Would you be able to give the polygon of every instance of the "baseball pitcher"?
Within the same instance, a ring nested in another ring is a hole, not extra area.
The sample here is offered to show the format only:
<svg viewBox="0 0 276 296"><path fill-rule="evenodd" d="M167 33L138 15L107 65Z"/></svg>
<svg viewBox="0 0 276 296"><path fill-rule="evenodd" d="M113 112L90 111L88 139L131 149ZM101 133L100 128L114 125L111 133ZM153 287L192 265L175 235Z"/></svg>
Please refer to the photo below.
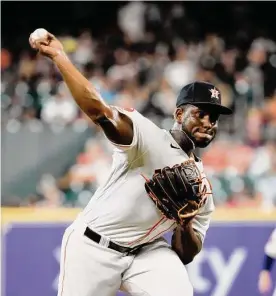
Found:
<svg viewBox="0 0 276 296"><path fill-rule="evenodd" d="M214 209L211 186L204 172L202 161L194 153L195 147L204 148L215 138L220 114L232 114L231 110L221 105L221 93L213 84L197 82L184 86L176 100L176 108L174 114L175 123L170 131L163 130L132 108L127 110L106 104L97 91L75 67L64 53L62 45L56 37L45 30L37 30L29 36L30 45L43 55L51 59L61 73L76 102L95 124L101 128L106 137L114 146L111 172L105 183L95 193L86 207L66 230L62 241L60 274L58 296L114 296L119 289L136 296L148 295L155 296L181 295L186 296L194 295L185 266L200 252L210 221L210 216ZM171 247L163 238L163 234L173 230Z"/></svg>

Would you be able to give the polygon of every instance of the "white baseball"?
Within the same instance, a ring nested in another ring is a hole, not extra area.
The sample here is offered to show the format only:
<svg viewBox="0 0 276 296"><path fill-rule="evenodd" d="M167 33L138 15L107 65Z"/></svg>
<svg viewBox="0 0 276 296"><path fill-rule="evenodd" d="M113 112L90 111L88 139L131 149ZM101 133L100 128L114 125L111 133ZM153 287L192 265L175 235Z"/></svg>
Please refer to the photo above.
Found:
<svg viewBox="0 0 276 296"><path fill-rule="evenodd" d="M36 29L30 36L31 40L34 41L38 40L38 39L46 37L48 32L46 32L48 31L42 28L38 28L40 29Z"/></svg>

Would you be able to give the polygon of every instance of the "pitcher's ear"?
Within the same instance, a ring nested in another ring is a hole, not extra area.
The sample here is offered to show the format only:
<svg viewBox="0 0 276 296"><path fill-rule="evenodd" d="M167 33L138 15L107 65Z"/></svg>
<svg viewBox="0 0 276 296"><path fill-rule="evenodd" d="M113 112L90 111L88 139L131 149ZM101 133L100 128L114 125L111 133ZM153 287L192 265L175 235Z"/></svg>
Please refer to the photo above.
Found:
<svg viewBox="0 0 276 296"><path fill-rule="evenodd" d="M175 110L174 114L174 118L175 120L178 124L182 124L183 112L184 112L183 108L179 107Z"/></svg>

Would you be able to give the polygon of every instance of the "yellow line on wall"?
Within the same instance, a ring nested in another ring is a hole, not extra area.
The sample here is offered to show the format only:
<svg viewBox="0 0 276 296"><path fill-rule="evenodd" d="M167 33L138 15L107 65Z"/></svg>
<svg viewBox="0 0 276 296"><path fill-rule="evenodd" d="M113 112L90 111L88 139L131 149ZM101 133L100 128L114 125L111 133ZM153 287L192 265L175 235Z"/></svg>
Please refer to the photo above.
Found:
<svg viewBox="0 0 276 296"><path fill-rule="evenodd" d="M5 208L1 208L1 220L2 224L21 222L48 222L52 223L61 222L70 222L74 220L81 211L83 209L75 208L59 208L55 209L43 208L7 208L3 207ZM229 222L250 221L267 221L276 222L276 210L269 212L264 212L259 209L249 208L233 209L221 208L217 208L213 215L213 221Z"/></svg>

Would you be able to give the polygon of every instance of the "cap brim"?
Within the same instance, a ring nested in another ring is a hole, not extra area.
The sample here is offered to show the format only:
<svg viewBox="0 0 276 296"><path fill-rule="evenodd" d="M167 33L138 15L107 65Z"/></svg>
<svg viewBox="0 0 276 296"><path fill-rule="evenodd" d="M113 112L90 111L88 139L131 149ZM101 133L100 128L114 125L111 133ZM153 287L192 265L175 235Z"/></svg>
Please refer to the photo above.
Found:
<svg viewBox="0 0 276 296"><path fill-rule="evenodd" d="M202 102L197 102L193 103L189 103L196 106L205 106L213 110L219 114L226 115L230 115L234 112L231 109L224 106L212 103Z"/></svg>

